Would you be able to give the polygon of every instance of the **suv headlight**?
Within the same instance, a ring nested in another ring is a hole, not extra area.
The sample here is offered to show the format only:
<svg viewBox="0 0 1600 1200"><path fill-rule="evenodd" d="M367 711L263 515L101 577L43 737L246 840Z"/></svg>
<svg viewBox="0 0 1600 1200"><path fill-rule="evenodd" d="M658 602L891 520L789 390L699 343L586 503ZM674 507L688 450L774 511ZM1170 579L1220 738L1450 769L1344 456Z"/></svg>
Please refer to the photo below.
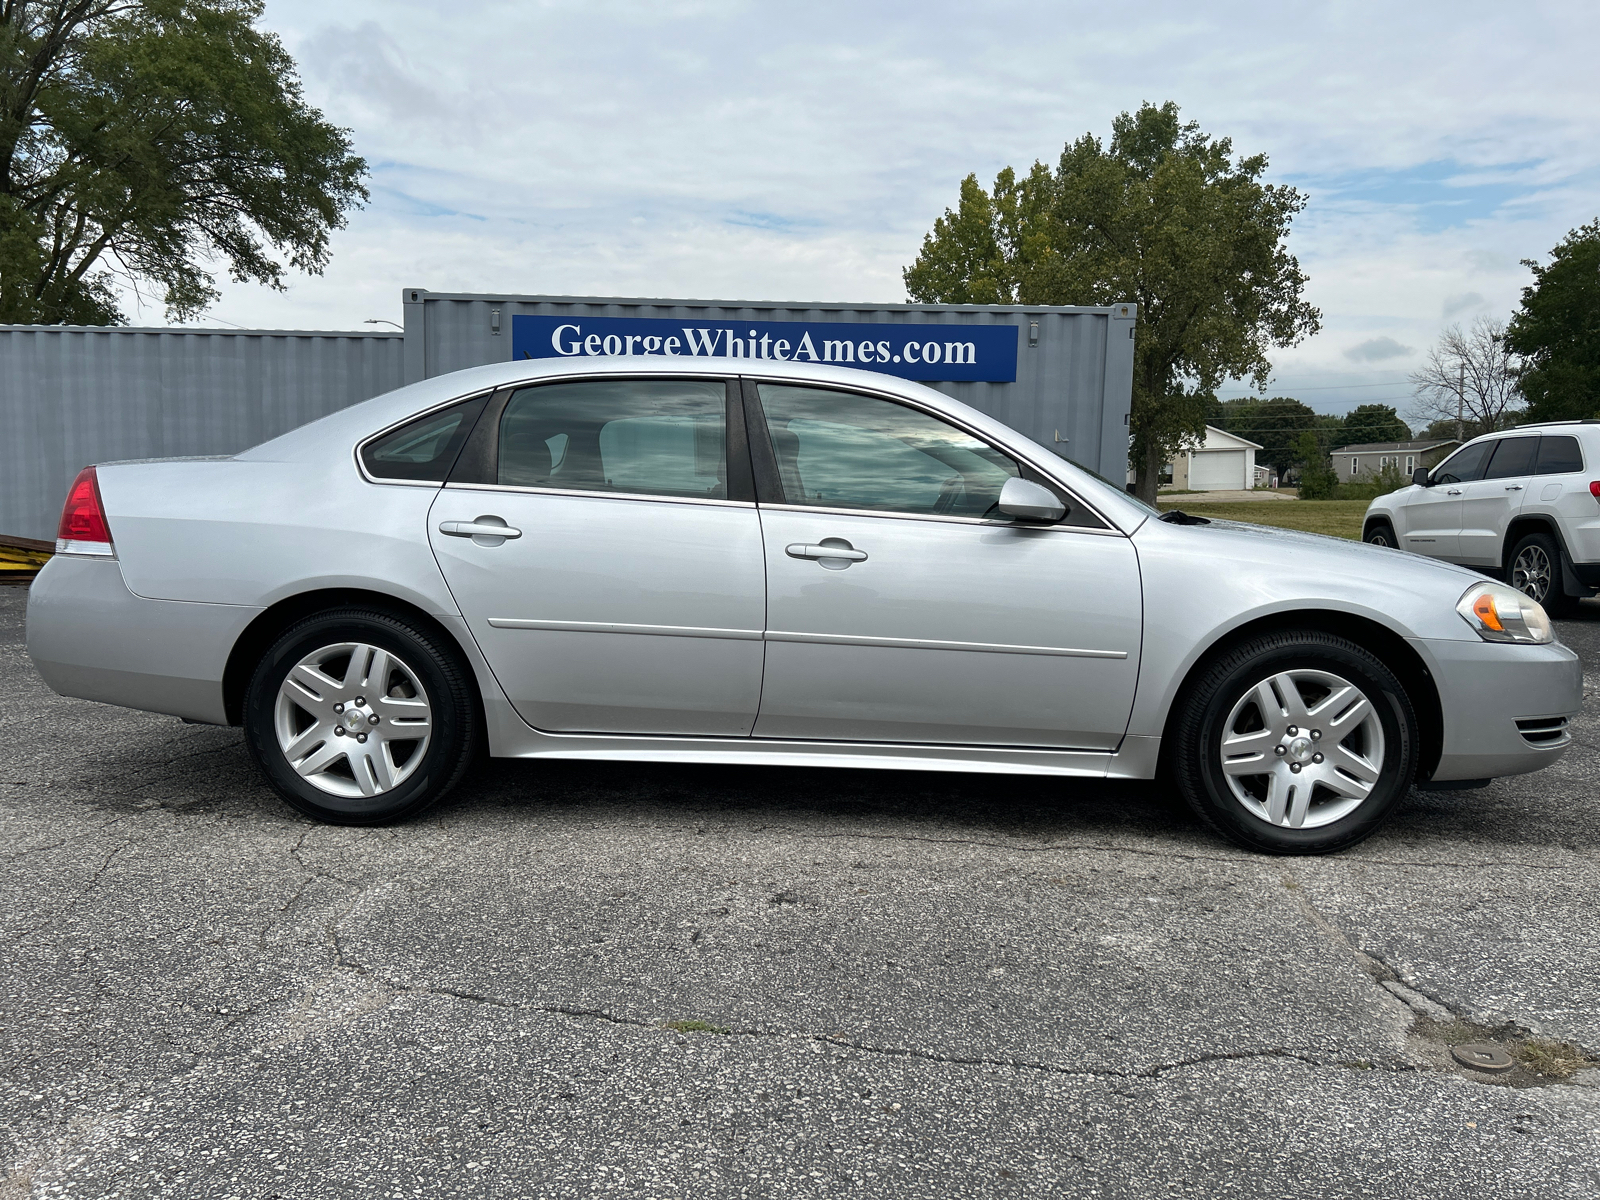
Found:
<svg viewBox="0 0 1600 1200"><path fill-rule="evenodd" d="M1550 620L1541 605L1513 587L1495 583L1483 583L1469 588L1455 607L1465 621L1486 641L1531 644L1545 644L1554 641Z"/></svg>

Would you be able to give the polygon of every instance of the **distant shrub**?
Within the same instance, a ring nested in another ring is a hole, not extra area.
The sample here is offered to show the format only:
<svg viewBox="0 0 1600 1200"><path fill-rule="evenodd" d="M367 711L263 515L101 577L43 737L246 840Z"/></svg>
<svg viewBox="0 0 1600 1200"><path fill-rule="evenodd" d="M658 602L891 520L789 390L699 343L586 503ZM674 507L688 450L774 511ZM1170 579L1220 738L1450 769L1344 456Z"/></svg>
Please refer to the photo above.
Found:
<svg viewBox="0 0 1600 1200"><path fill-rule="evenodd" d="M1363 474L1352 482L1336 484L1331 498L1370 501L1378 497L1400 489L1411 482L1401 472L1398 466L1391 464L1376 474Z"/></svg>

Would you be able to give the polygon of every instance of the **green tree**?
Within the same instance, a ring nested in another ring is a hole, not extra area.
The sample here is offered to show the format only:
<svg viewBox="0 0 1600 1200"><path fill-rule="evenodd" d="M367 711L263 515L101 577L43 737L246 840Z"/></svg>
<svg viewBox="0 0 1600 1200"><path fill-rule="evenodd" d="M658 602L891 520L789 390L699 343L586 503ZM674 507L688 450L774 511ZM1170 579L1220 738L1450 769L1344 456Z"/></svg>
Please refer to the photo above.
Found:
<svg viewBox="0 0 1600 1200"><path fill-rule="evenodd" d="M275 36L254 27L263 10L260 0L0 0L0 322L107 324L121 319L113 285L158 290L171 317L192 318L218 296L211 268L223 266L235 281L256 281L281 290L288 269L319 273L329 259L329 232L344 225L347 211L366 199L365 162L352 154L348 135L302 99L294 62Z"/></svg>
<svg viewBox="0 0 1600 1200"><path fill-rule="evenodd" d="M1534 273L1534 283L1522 291L1521 309L1513 316L1506 331L1509 350L1523 359L1518 373L1521 390L1528 403L1528 419L1538 421L1600 417L1600 222L1599 218L1570 232L1552 251L1548 266L1527 259L1522 263Z"/></svg>
<svg viewBox="0 0 1600 1200"><path fill-rule="evenodd" d="M1327 453L1316 431L1308 429L1300 433L1295 440L1292 450L1299 473L1299 497L1308 500L1331 499L1338 484L1337 474L1328 462Z"/></svg>
<svg viewBox="0 0 1600 1200"><path fill-rule="evenodd" d="M1297 448L1300 434L1318 431L1321 418L1305 404L1291 398L1276 397L1238 408L1225 427L1227 431L1256 443L1262 447L1256 454L1256 463L1272 467L1281 474L1302 459Z"/></svg>
<svg viewBox="0 0 1600 1200"><path fill-rule="evenodd" d="M1411 441L1413 436L1410 428L1393 407L1380 404L1366 404L1354 408L1344 417L1340 434L1343 440L1337 444L1346 445Z"/></svg>
<svg viewBox="0 0 1600 1200"><path fill-rule="evenodd" d="M1305 207L1304 197L1293 188L1261 183L1268 162L1264 155L1234 158L1231 140L1209 138L1170 102L1117 116L1109 146L1089 134L1066 146L1054 170L1039 162L1023 178L1007 167L987 193L972 175L962 182L957 209L938 219L903 278L912 301L947 303L1104 304L1135 300L1139 307L1131 420L1138 495L1153 501L1161 466L1185 444L1200 439L1215 389L1227 378L1249 378L1264 390L1270 370L1267 350L1296 343L1320 328L1320 313L1302 298L1306 278L1284 244L1293 218Z"/></svg>
<svg viewBox="0 0 1600 1200"><path fill-rule="evenodd" d="M1421 441L1445 441L1457 439L1457 424L1454 419L1442 418L1431 421L1415 439Z"/></svg>

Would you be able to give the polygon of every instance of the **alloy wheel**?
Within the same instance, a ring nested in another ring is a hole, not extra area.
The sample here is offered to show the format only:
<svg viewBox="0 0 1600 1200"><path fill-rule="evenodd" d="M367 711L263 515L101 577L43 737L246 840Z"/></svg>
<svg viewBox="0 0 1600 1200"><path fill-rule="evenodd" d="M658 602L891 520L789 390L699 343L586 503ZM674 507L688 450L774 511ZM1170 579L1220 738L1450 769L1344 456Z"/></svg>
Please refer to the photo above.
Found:
<svg viewBox="0 0 1600 1200"><path fill-rule="evenodd" d="M396 654L361 641L326 645L306 655L290 669L279 688L274 708L274 730L278 746L292 769L318 790L340 797L372 797L388 792L405 782L422 765L432 733L432 705L417 673Z"/></svg>
<svg viewBox="0 0 1600 1200"><path fill-rule="evenodd" d="M1537 602L1543 604L1550 591L1553 578L1553 568L1549 557L1544 548L1537 544L1529 544L1522 548L1513 565L1511 575L1512 585Z"/></svg>
<svg viewBox="0 0 1600 1200"><path fill-rule="evenodd" d="M1234 799L1251 815L1274 826L1297 829L1322 827L1343 819L1365 802L1379 781L1385 756L1384 731L1373 703L1359 687L1331 671L1292 668L1264 678L1246 690L1233 707L1225 723L1219 751L1222 770Z"/></svg>

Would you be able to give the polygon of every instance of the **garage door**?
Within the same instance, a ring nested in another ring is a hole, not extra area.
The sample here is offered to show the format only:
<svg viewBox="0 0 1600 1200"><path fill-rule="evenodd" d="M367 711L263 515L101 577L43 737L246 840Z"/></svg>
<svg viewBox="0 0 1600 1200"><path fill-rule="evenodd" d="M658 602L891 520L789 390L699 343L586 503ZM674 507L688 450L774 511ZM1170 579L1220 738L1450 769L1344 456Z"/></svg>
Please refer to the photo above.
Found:
<svg viewBox="0 0 1600 1200"><path fill-rule="evenodd" d="M1189 487L1196 490L1244 489L1251 485L1245 481L1245 450L1219 451L1196 452L1192 461Z"/></svg>

